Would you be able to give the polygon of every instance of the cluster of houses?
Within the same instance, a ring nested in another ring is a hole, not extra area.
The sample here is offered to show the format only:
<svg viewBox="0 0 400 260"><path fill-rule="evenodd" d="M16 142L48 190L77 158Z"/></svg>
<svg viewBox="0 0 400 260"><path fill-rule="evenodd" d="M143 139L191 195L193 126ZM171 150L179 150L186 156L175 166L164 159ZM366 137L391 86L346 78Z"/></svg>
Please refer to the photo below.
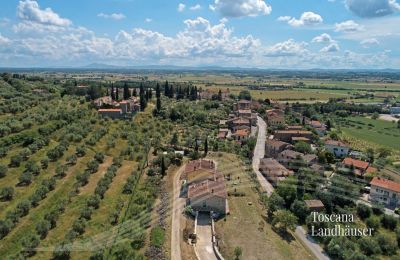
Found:
<svg viewBox="0 0 400 260"><path fill-rule="evenodd" d="M256 103L248 100L240 100L234 105L235 109L229 116L226 120L220 120L219 125L219 129L217 137L220 141L229 138L230 138L240 143L247 139L251 135L251 126L256 126L257 122L257 114L252 112L252 109L255 104Z"/></svg>
<svg viewBox="0 0 400 260"><path fill-rule="evenodd" d="M94 100L94 104L98 110L99 114L104 117L108 117L113 119L117 119L130 118L136 112L140 110L140 105L139 98L132 96L127 100L117 101L113 100L110 96L105 96Z"/></svg>
<svg viewBox="0 0 400 260"><path fill-rule="evenodd" d="M193 210L197 211L214 212L223 215L229 214L229 210L227 197L227 193L225 185L225 179L223 174L217 171L215 163L211 160L200 159L188 162L185 167L183 175L184 180L187 191L187 205L192 207Z"/></svg>
<svg viewBox="0 0 400 260"><path fill-rule="evenodd" d="M310 144L314 152L318 147L317 142L323 141L323 147L318 148L329 152L340 162L335 165L336 170L343 172L350 173L363 180L366 174L370 175L378 172L378 169L372 166L361 152L352 150L350 146L342 141L329 139L325 137L327 129L326 125L316 120L310 120L303 117L303 125L286 125L285 117L285 113L283 109L274 108L266 111L265 115L265 119L269 127L273 129L273 134L268 137L265 144L265 158L260 160L259 170L263 175L272 185L277 186L279 182L294 174L302 167L306 167L316 172L321 174L325 173L325 165L320 164L317 157L314 153L308 154L304 154L294 150L297 142L304 142ZM381 203L389 207L394 208L400 206L400 184L389 180L378 177L374 177L370 183L370 190L369 201ZM307 201L311 208L323 207L320 201Z"/></svg>

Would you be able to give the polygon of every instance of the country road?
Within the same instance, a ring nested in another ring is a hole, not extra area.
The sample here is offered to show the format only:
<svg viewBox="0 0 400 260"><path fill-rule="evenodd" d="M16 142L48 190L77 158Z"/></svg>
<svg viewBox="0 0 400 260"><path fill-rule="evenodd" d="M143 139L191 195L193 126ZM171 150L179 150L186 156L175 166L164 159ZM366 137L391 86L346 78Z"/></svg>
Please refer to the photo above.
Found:
<svg viewBox="0 0 400 260"><path fill-rule="evenodd" d="M272 194L273 190L273 186L269 183L259 170L260 159L264 157L265 153L266 130L266 126L267 127L265 122L262 118L258 116L257 118L258 132L257 140L254 152L252 163L253 169L254 171L257 175L258 182L259 182L264 192L267 192L268 196Z"/></svg>
<svg viewBox="0 0 400 260"><path fill-rule="evenodd" d="M180 230L181 230L180 225L181 215L183 211L185 203L185 199L180 197L181 182L180 177L186 166L182 166L175 174L173 184L172 210L172 216L171 239L171 259L181 260L181 253L180 242L182 237Z"/></svg>
<svg viewBox="0 0 400 260"><path fill-rule="evenodd" d="M302 241L312 252L319 260L329 260L330 258L325 254L323 250L318 243L313 240L306 232L301 226L297 226L295 232L297 237L302 240Z"/></svg>
<svg viewBox="0 0 400 260"><path fill-rule="evenodd" d="M259 170L260 159L264 158L265 152L266 130L267 126L265 121L261 117L257 117L258 132L257 141L254 153L252 164L254 172L257 174L257 179L261 186L264 192L265 191L269 197L274 190L273 186L269 183ZM312 253L320 260L329 260L329 257L325 254L323 250L318 243L315 242L312 238L307 235L305 231L301 226L297 226L296 229L295 234Z"/></svg>

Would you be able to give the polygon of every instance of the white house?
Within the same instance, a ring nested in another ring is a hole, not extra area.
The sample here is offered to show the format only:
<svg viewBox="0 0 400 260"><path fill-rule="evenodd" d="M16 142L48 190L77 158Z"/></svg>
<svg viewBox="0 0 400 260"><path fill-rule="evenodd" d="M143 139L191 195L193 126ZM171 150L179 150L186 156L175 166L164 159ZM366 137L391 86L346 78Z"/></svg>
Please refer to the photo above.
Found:
<svg viewBox="0 0 400 260"><path fill-rule="evenodd" d="M392 208L399 207L400 205L400 183L398 183L385 179L378 177L374 177L370 183L371 187L370 192L370 197L369 197L371 201L384 204L384 205Z"/></svg>
<svg viewBox="0 0 400 260"><path fill-rule="evenodd" d="M344 143L340 141L332 140L327 140L325 143L325 149L333 154L337 157L343 157L347 156L350 150L349 146Z"/></svg>

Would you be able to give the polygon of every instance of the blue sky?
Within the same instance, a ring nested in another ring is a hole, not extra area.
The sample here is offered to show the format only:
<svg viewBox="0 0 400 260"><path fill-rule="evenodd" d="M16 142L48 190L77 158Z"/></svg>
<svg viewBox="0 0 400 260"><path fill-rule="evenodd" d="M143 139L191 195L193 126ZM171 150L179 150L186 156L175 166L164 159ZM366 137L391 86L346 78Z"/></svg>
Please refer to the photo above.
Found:
<svg viewBox="0 0 400 260"><path fill-rule="evenodd" d="M292 69L313 68L400 68L400 3L395 0L209 0L78 0L9 0L0 2L0 67L28 67L81 66L93 63L102 63L125 66L156 64L190 66L213 65L270 68L288 68Z"/></svg>

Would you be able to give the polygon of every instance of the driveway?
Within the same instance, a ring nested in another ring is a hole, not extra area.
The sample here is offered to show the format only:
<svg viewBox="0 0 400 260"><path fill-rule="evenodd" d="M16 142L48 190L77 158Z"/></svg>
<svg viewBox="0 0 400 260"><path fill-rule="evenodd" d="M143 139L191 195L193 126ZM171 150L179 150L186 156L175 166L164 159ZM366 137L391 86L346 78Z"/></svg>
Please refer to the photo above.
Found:
<svg viewBox="0 0 400 260"><path fill-rule="evenodd" d="M259 182L264 192L267 192L268 196L271 195L274 189L273 187L266 179L261 173L259 170L260 158L264 158L265 152L266 130L267 126L265 121L260 117L258 116L257 118L258 134L252 162L253 169L254 171L257 175L258 182Z"/></svg>
<svg viewBox="0 0 400 260"><path fill-rule="evenodd" d="M197 242L195 248L196 253L199 259L200 260L218 260L214 253L213 249L212 238L212 233L211 222L209 213L199 213L197 223Z"/></svg>
<svg viewBox="0 0 400 260"><path fill-rule="evenodd" d="M182 166L175 174L173 184L172 212L172 216L171 239L171 259L181 260L181 253L180 244L182 237L181 229L180 225L182 214L185 204L185 199L180 197L181 183L180 177L186 166Z"/></svg>
<svg viewBox="0 0 400 260"><path fill-rule="evenodd" d="M315 242L312 237L307 234L305 230L301 226L297 226L295 232L298 238L302 240L302 241L312 252L319 260L329 260L330 258L325 254L323 250L318 243Z"/></svg>

